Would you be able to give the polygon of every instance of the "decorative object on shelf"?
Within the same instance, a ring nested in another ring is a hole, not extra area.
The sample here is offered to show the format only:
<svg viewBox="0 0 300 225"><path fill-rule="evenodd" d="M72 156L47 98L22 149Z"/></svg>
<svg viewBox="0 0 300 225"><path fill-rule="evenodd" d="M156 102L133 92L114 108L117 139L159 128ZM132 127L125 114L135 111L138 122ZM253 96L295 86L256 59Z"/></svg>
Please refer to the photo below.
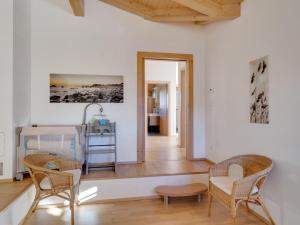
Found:
<svg viewBox="0 0 300 225"><path fill-rule="evenodd" d="M250 94L251 98L250 109L250 122L252 123L269 124L269 73L268 75L269 69L269 61L267 56L250 62Z"/></svg>
<svg viewBox="0 0 300 225"><path fill-rule="evenodd" d="M82 124L83 125L87 124L86 118L87 116L87 111L90 106L95 106L95 105L99 107L99 114L95 114L89 121L89 123L91 123L98 120L99 119L103 119L101 118L106 116L103 113L103 108L101 104L97 103L90 103L86 105L84 109L83 119ZM100 118L97 118L98 117Z"/></svg>
<svg viewBox="0 0 300 225"><path fill-rule="evenodd" d="M103 107L98 103L89 103L84 109L84 113L82 125L85 129L84 137L85 143L85 154L86 174L88 174L89 170L94 170L101 169L109 167L114 169L116 172L117 156L116 133L116 122L110 122L103 113ZM87 111L89 107L95 105L99 106L99 114L93 115L91 119L87 123ZM97 163L91 161L95 161L95 158L98 158L106 154L113 155L113 159L105 162ZM92 155L94 160L91 159Z"/></svg>
<svg viewBox="0 0 300 225"><path fill-rule="evenodd" d="M60 74L50 74L50 103L94 103L92 102L101 103L123 103L124 99L124 87L123 76L117 76L95 75L82 75Z"/></svg>

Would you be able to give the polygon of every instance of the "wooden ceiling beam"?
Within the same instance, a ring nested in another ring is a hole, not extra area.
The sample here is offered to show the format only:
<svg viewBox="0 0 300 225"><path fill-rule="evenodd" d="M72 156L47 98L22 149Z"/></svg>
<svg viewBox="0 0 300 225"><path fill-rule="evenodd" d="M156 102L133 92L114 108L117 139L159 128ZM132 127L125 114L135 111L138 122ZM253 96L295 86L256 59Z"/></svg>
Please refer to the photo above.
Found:
<svg viewBox="0 0 300 225"><path fill-rule="evenodd" d="M212 17L216 16L222 12L222 6L219 4L211 0L172 0L175 2L179 4L189 8L206 15Z"/></svg>
<svg viewBox="0 0 300 225"><path fill-rule="evenodd" d="M197 12L185 7L181 7L179 8L158 8L153 10L153 15L156 16L196 16L200 15L207 16L202 14L198 12Z"/></svg>
<svg viewBox="0 0 300 225"><path fill-rule="evenodd" d="M222 12L215 17L215 20L221 20L232 19L237 18L241 16L241 5L239 4L226 4L222 6Z"/></svg>
<svg viewBox="0 0 300 225"><path fill-rule="evenodd" d="M172 2L172 7L167 8L161 7L157 4L156 6L149 6L146 1L134 0L101 0L101 1L131 13L135 14L144 18L145 19L158 22L182 22L184 23L191 22L199 24L206 24L217 21L232 19L239 17L241 12L241 2L244 0L167 0ZM78 0L72 0L75 1L80 1Z"/></svg>
<svg viewBox="0 0 300 225"><path fill-rule="evenodd" d="M219 20L233 19L239 17L241 12L241 7L240 3L230 4L220 4L214 1L210 0L172 0L175 2L201 13L210 17L212 21Z"/></svg>
<svg viewBox="0 0 300 225"><path fill-rule="evenodd" d="M132 13L142 17L146 19L151 19L151 18L153 15L153 9L149 7L139 3L135 1L119 0L103 0L101 1L111 5L112 5L118 8Z"/></svg>
<svg viewBox="0 0 300 225"><path fill-rule="evenodd" d="M69 2L73 11L73 12L75 16L79 16L83 17L84 15L84 0L69 0Z"/></svg>
<svg viewBox="0 0 300 225"><path fill-rule="evenodd" d="M207 16L202 15L198 16L179 15L171 15L165 16L162 15L158 16L152 16L150 20L157 22L191 22L196 23L201 22L205 22L210 20L211 19Z"/></svg>

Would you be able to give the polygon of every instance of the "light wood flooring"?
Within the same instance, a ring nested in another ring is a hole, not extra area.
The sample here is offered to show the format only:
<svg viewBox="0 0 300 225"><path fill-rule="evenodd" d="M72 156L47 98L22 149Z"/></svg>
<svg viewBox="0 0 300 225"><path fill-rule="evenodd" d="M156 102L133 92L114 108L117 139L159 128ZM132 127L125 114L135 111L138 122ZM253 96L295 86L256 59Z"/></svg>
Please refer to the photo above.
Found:
<svg viewBox="0 0 300 225"><path fill-rule="evenodd" d="M171 203L166 207L160 199L145 200L88 205L83 205L75 209L75 224L78 225L158 225L194 225L198 224L205 225L232 225L232 221L229 212L217 202L213 203L212 218L207 217L207 202L206 198L199 204L195 198L171 199ZM25 225L39 225L43 224L52 225L63 225L70 224L70 212L68 208L51 208L49 209L39 209L26 221ZM242 208L239 209L237 225L260 225L264 224L251 214L249 214Z"/></svg>
<svg viewBox="0 0 300 225"><path fill-rule="evenodd" d="M18 181L10 182L0 183L0 212L4 209L12 202L16 199L28 188L29 188L32 183L31 179L27 178L29 179L25 179L22 181Z"/></svg>
<svg viewBox="0 0 300 225"><path fill-rule="evenodd" d="M142 164L121 164L117 166L117 172L115 173L109 170L97 171L92 171L87 175L83 174L81 178L83 180L112 179L129 178L176 175L197 174L203 174L208 173L209 168L212 164L206 160L190 161L185 161L185 154L184 149L177 148L177 142L176 137L156 136L152 136L148 138L147 137L146 156L147 161ZM30 177L21 182L16 182L0 183L0 211L1 211L27 189L32 183Z"/></svg>
<svg viewBox="0 0 300 225"><path fill-rule="evenodd" d="M185 148L180 148L177 146L178 140L177 142L178 138L177 136L147 136L146 139L146 152L145 150L146 158L146 162L153 161L168 161L181 160L185 160L186 158Z"/></svg>
<svg viewBox="0 0 300 225"><path fill-rule="evenodd" d="M151 161L140 164L130 164L118 165L116 174L112 170L94 171L90 171L88 175L83 174L81 178L83 180L111 179L129 178L144 177L161 176L176 175L197 174L201 174L208 173L209 168L212 164L205 160L193 161L189 161L183 160L181 161L164 161L166 162L158 161Z"/></svg>
<svg viewBox="0 0 300 225"><path fill-rule="evenodd" d="M146 162L142 164L121 164L117 166L117 172L115 173L109 170L95 171L90 171L88 175L83 174L82 178L83 180L102 179L108 179L131 178L142 177L161 176L174 175L197 174L201 174L208 173L209 168L212 164L206 160L190 161L185 160L185 149L177 147L177 136L147 136L146 141Z"/></svg>

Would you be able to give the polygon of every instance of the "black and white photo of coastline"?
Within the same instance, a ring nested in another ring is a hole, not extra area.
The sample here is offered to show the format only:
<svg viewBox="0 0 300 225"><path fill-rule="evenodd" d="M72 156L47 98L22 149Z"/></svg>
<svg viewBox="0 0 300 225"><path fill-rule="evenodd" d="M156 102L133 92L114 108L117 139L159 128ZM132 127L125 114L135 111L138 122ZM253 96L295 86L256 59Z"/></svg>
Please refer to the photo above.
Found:
<svg viewBox="0 0 300 225"><path fill-rule="evenodd" d="M124 99L124 95L123 91L124 89L123 76L89 75L80 75L58 74L50 74L50 103L93 103L91 102L100 103L123 103Z"/></svg>
<svg viewBox="0 0 300 225"><path fill-rule="evenodd" d="M250 122L253 123L265 124L269 124L269 73L268 75L269 69L269 61L267 56L250 62L250 93L251 97L250 110Z"/></svg>

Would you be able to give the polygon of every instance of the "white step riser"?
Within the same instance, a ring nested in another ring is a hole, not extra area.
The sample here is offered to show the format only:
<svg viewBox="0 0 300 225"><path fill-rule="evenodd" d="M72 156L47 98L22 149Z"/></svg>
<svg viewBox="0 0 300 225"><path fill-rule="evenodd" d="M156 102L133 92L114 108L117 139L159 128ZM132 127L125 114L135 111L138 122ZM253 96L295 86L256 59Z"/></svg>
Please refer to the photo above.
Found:
<svg viewBox="0 0 300 225"><path fill-rule="evenodd" d="M207 184L208 180L208 176L205 174L203 175L186 175L170 176L150 177L104 180L98 180L82 181L80 187L80 197L84 203L111 200L125 199L149 197L155 196L154 187L161 185L180 185L200 182ZM4 210L0 214L0 224L11 225L18 225L26 215L33 201L35 193L35 189L33 185L28 189ZM54 197L43 200L40 205L57 204L65 203L64 201L58 198Z"/></svg>

